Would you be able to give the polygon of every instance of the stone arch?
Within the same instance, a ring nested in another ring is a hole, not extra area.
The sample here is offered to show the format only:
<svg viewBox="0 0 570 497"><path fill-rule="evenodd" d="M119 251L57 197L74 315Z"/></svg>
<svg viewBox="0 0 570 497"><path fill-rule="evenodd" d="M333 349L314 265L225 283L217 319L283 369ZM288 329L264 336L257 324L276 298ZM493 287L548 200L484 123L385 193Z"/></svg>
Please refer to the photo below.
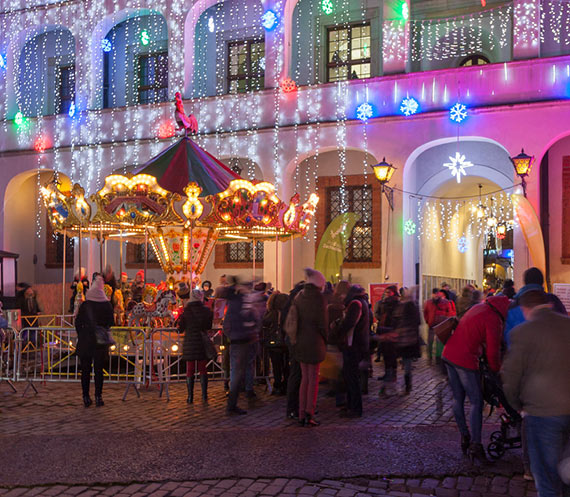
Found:
<svg viewBox="0 0 570 497"><path fill-rule="evenodd" d="M419 147L410 154L405 164L403 174L403 191L417 196L423 197L435 194L439 195L446 185L454 185L450 181L456 182L450 175L448 170L441 167L443 163L442 159L459 149L453 145L457 143L460 149L474 165L468 169L468 178L480 178L493 185L497 185L500 190L514 186L514 174L509 154L503 145L491 139L475 136L468 136L459 138L447 138L431 141ZM416 236L404 236L402 240L403 254L403 281L405 285L415 285L416 264L420 262L420 243ZM418 206L412 207L410 201L404 200L402 204L402 220L415 218L415 210ZM421 168L417 166L421 161Z"/></svg>
<svg viewBox="0 0 570 497"><path fill-rule="evenodd" d="M103 72L104 53L102 49L102 44L103 40L114 27L130 19L153 15L160 16L164 21L167 39L168 41L168 27L164 15L158 10L143 8L126 8L105 17L96 25L91 36L91 104L92 108L102 108L103 104Z"/></svg>
<svg viewBox="0 0 570 497"><path fill-rule="evenodd" d="M39 170L35 169L22 172L14 176L8 183L4 191L3 208L3 245L6 250L20 254L18 277L20 281L25 281L31 284L35 282L61 282L61 269L52 268L46 258L46 228L47 220L45 208L39 199L38 184L43 185L52 180L55 171L46 169ZM71 187L71 182L65 174L58 172L59 181L65 186ZM67 276L71 276L73 268L71 267ZM40 236L38 236L38 221L40 226Z"/></svg>

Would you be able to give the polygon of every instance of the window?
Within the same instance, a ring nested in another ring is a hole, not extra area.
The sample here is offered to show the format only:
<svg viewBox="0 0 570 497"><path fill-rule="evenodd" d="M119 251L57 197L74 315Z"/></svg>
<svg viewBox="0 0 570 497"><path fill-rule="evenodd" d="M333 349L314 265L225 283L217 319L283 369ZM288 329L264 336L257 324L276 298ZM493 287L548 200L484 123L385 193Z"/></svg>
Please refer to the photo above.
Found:
<svg viewBox="0 0 570 497"><path fill-rule="evenodd" d="M63 255L64 251L64 235L59 233L55 233L49 219L46 215L46 261L45 263L46 267L62 267L64 259ZM67 267L72 267L74 263L74 239L66 236L65 259L65 263Z"/></svg>
<svg viewBox="0 0 570 497"><path fill-rule="evenodd" d="M372 262L373 256L372 204L372 187L369 185L355 186L345 187L346 207L346 211L360 214L360 218L355 225L351 236L348 242L345 257L345 262ZM328 213L327 225L337 216L342 213L342 206L341 191L340 187L330 187L327 189L328 203Z"/></svg>
<svg viewBox="0 0 570 497"><path fill-rule="evenodd" d="M480 65L489 64L490 62L488 58L482 55L472 55L468 57L467 57L461 61L460 66L460 67L467 66L475 66Z"/></svg>
<svg viewBox="0 0 570 497"><path fill-rule="evenodd" d="M345 199L347 211L360 214L360 219L356 224L347 245L343 268L381 268L381 248L382 188L372 175L345 175L343 182L346 193ZM337 176L322 176L317 178L317 192L322 201L317 205L316 220L317 241L315 248L315 254L323 234L331 221L342 211L341 204L341 178Z"/></svg>
<svg viewBox="0 0 570 497"><path fill-rule="evenodd" d="M228 46L228 93L243 93L264 89L265 51L264 41L255 40L243 40L245 41L230 42Z"/></svg>
<svg viewBox="0 0 570 497"><path fill-rule="evenodd" d="M253 262L253 242L239 242L235 243L226 244L226 263L249 263ZM263 242L256 242L255 255L255 263L263 262L264 258L264 249Z"/></svg>
<svg viewBox="0 0 570 497"><path fill-rule="evenodd" d="M57 82L58 88L57 93L58 97L56 105L57 105L56 114L64 114L68 113L75 96L75 82L74 78L75 70L75 65L68 65L70 66L58 67L58 75Z"/></svg>
<svg viewBox="0 0 570 497"><path fill-rule="evenodd" d="M138 60L139 79L138 96L138 102L142 104L164 102L168 100L168 56L166 52L141 55Z"/></svg>
<svg viewBox="0 0 570 497"><path fill-rule="evenodd" d="M145 243L127 243L126 260L127 267L143 267L145 263ZM153 249L150 243L148 243L148 258L147 262L149 267L157 268L160 267L159 262Z"/></svg>
<svg viewBox="0 0 570 497"><path fill-rule="evenodd" d="M342 27L332 27L328 28L328 34L327 77L327 81L332 82L353 79L369 78L371 75L371 48L370 23L366 22Z"/></svg>

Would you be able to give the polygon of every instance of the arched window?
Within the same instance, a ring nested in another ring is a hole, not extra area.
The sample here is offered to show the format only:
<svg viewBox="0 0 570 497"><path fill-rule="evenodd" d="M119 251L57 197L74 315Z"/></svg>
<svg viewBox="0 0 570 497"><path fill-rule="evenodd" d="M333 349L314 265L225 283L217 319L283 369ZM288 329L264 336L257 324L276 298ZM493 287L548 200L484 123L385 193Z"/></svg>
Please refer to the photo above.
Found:
<svg viewBox="0 0 570 497"><path fill-rule="evenodd" d="M67 113L75 99L75 40L70 31L64 28L52 28L46 27L43 31L29 38L26 42L20 54L19 62L17 99L20 111L26 116L33 117L40 115L49 115Z"/></svg>
<svg viewBox="0 0 570 497"><path fill-rule="evenodd" d="M103 59L103 108L109 108L140 104L164 102L168 100L168 37L166 21L162 15L155 13L133 17L116 25L110 30L102 41Z"/></svg>
<svg viewBox="0 0 570 497"><path fill-rule="evenodd" d="M473 66L489 64L490 60L486 57L482 55L478 54L474 55L471 55L465 58L461 61L459 65L460 67L467 66Z"/></svg>

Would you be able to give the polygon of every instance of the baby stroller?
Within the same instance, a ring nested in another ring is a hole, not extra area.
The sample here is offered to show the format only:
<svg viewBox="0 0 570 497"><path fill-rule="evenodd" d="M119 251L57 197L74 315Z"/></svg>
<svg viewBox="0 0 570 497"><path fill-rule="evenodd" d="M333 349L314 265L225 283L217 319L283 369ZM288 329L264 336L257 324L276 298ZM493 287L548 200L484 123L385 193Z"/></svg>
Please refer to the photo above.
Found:
<svg viewBox="0 0 570 497"><path fill-rule="evenodd" d="M500 416L500 430L491 433L490 442L487 447L487 453L492 460L499 460L505 453L508 450L522 447L521 433L522 419L516 410L510 406L504 394L500 378L494 373L490 369L486 361L481 358L479 367L481 376L481 381L484 401L488 403L491 407L490 415L495 407L497 408L502 407L505 411Z"/></svg>

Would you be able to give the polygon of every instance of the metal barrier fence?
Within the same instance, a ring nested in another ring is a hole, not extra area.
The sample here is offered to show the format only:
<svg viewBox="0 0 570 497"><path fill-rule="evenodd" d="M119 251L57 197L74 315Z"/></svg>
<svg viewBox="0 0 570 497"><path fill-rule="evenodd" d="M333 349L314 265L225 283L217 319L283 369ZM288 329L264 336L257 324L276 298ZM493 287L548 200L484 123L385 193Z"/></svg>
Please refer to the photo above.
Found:
<svg viewBox="0 0 570 497"><path fill-rule="evenodd" d="M6 329L0 329L0 382L6 382L13 391L16 392L16 388L14 384L15 379L17 358L16 336L16 332L10 328Z"/></svg>
<svg viewBox="0 0 570 497"><path fill-rule="evenodd" d="M184 335L174 328L112 327L111 332L116 343L109 348L109 354L104 370L104 377L106 382L126 384L124 400L132 386L138 396L140 385L158 385L160 397L164 392L169 400L168 384L185 381L187 363L182 359ZM8 329L0 345L0 381L6 381L15 392L14 382L28 382L24 394L31 388L37 393L34 383L41 382L76 382L81 380L81 367L79 358L76 354L77 334L75 328L56 326L24 328L18 332ZM218 351L216 359L209 361L207 367L209 378L218 380L229 379L229 361L227 341L220 330L210 330L209 335L214 342ZM261 379L270 387L268 379L270 375L268 355L261 349L256 372L256 381Z"/></svg>

